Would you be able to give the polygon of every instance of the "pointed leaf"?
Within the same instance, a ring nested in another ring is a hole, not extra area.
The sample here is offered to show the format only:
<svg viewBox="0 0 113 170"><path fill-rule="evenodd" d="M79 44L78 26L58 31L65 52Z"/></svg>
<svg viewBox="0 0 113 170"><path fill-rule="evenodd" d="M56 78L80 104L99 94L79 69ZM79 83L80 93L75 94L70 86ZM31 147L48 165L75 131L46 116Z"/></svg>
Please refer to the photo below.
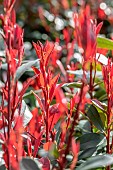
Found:
<svg viewBox="0 0 113 170"><path fill-rule="evenodd" d="M104 136L105 135L94 133L89 133L85 134L78 138L79 141L80 139L80 150L82 150L95 147L98 146L99 143L103 140Z"/></svg>
<svg viewBox="0 0 113 170"><path fill-rule="evenodd" d="M109 39L102 37L97 37L97 47L107 49L109 50L113 50L113 41Z"/></svg>
<svg viewBox="0 0 113 170"><path fill-rule="evenodd" d="M23 126L25 126L29 123L33 116L28 107L24 100L22 100L22 106L21 111L21 115L23 115Z"/></svg>
<svg viewBox="0 0 113 170"><path fill-rule="evenodd" d="M98 24L96 28L96 35L98 35L103 25L103 22L102 22Z"/></svg>
<svg viewBox="0 0 113 170"><path fill-rule="evenodd" d="M31 83L37 76L38 75L34 76L31 78L26 82L25 81L25 85L24 85L22 90L21 91L19 95L19 98L14 108L15 111L16 109L17 108L19 103L22 99L25 92Z"/></svg>
<svg viewBox="0 0 113 170"><path fill-rule="evenodd" d="M38 150L41 140L43 132L41 132L38 137L39 138L35 140L35 143L34 148L33 157L36 157L37 151L38 153Z"/></svg>
<svg viewBox="0 0 113 170"><path fill-rule="evenodd" d="M96 99L93 99L92 102L96 107L103 111L106 111L107 109L107 105L106 104L101 102Z"/></svg>
<svg viewBox="0 0 113 170"><path fill-rule="evenodd" d="M22 65L19 67L18 68L16 72L15 82L16 81L26 72L24 71L26 71L32 67L32 66L37 65L39 69L39 60L37 59L38 60L31 61L27 63Z"/></svg>
<svg viewBox="0 0 113 170"><path fill-rule="evenodd" d="M109 155L105 154L107 155L100 155L89 158L86 162L82 164L78 167L77 166L76 170L83 170L81 169L86 170L90 170L96 168L105 167L109 165L112 165L113 163L113 156Z"/></svg>
<svg viewBox="0 0 113 170"><path fill-rule="evenodd" d="M40 169L37 164L34 160L28 157L29 158L23 158L20 163L20 169L23 170L40 170Z"/></svg>
<svg viewBox="0 0 113 170"><path fill-rule="evenodd" d="M40 106L40 107L42 110L42 111L46 110L44 108L44 106L41 100L38 96L39 95L35 94L32 90L32 92L36 98Z"/></svg>
<svg viewBox="0 0 113 170"><path fill-rule="evenodd" d="M83 150L82 154L81 152L78 158L80 160L81 159L85 159L92 156L94 152L95 152L97 148L95 147L91 147L93 148L90 148Z"/></svg>
<svg viewBox="0 0 113 170"><path fill-rule="evenodd" d="M52 42L46 41L45 45L44 46L44 50L43 48L44 52L43 54L45 54L44 59L45 66L47 66L48 62L49 62L49 58L51 54L52 53L54 48L54 44Z"/></svg>
<svg viewBox="0 0 113 170"><path fill-rule="evenodd" d="M82 84L81 82L70 82L72 83L67 83L63 84L62 88L63 87L67 87L74 88L81 88Z"/></svg>
<svg viewBox="0 0 113 170"><path fill-rule="evenodd" d="M51 80L50 85L50 97L49 95L50 102L52 100L57 86L56 85L60 75L59 74L57 75Z"/></svg>
<svg viewBox="0 0 113 170"><path fill-rule="evenodd" d="M61 116L61 113L59 111L58 113L54 113L53 115L49 117L49 122L48 120L49 124L49 131L51 131L54 127L56 123L57 123Z"/></svg>
<svg viewBox="0 0 113 170"><path fill-rule="evenodd" d="M101 120L101 118L96 108L92 105L90 105L90 106L86 114L87 114L87 115L94 125L95 126L101 131L105 130L104 129L104 126Z"/></svg>
<svg viewBox="0 0 113 170"><path fill-rule="evenodd" d="M50 105L49 112L49 116L51 116L56 113L57 113L61 112L59 110L59 104L55 104L51 106Z"/></svg>
<svg viewBox="0 0 113 170"><path fill-rule="evenodd" d="M35 49L37 55L41 60L42 55L41 55L43 48L43 44L39 41L38 40L37 44L33 42L33 45Z"/></svg>

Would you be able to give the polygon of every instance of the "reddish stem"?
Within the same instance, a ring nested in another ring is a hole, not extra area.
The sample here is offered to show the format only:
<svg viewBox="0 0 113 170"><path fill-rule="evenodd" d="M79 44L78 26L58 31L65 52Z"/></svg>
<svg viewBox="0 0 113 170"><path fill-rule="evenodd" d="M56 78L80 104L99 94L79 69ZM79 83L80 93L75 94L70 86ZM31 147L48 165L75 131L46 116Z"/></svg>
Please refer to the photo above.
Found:
<svg viewBox="0 0 113 170"><path fill-rule="evenodd" d="M49 110L47 106L46 115L46 142L48 142L49 138L49 128L48 124L49 114Z"/></svg>
<svg viewBox="0 0 113 170"><path fill-rule="evenodd" d="M14 88L14 93L13 106L11 117L11 123L13 121L14 115L15 110L14 109L16 98L17 86L17 81Z"/></svg>
<svg viewBox="0 0 113 170"><path fill-rule="evenodd" d="M74 131L74 128L77 123L78 118L79 114L79 110L80 104L82 100L83 89L84 87L84 83L83 83L81 88L80 97L76 110L75 114L74 115L74 120L72 126L70 130L70 134L69 134L67 146L65 152L65 156L62 161L61 165L61 167L62 165L61 170L63 170L66 160L66 155L68 154L70 145L71 143Z"/></svg>
<svg viewBox="0 0 113 170"><path fill-rule="evenodd" d="M93 98L92 94L93 88L93 82L92 73L93 67L91 62L90 65L90 87L89 91L91 99Z"/></svg>
<svg viewBox="0 0 113 170"><path fill-rule="evenodd" d="M107 142L107 154L110 154L110 112L111 108L110 103L110 81L109 83L110 79L109 78L108 83L108 103L107 116L107 126L108 130L107 128L107 134L106 138ZM110 170L110 166L107 166L106 170Z"/></svg>
<svg viewBox="0 0 113 170"><path fill-rule="evenodd" d="M10 77L10 63L8 63L8 69L7 73L8 85L8 145L9 143L10 138L10 134L11 124L10 119L11 113L10 115L11 111L11 101L10 97L11 93L10 95L11 91L9 90L11 90L11 86ZM10 170L11 166L10 168L10 155L9 150L7 150L8 156L8 170Z"/></svg>

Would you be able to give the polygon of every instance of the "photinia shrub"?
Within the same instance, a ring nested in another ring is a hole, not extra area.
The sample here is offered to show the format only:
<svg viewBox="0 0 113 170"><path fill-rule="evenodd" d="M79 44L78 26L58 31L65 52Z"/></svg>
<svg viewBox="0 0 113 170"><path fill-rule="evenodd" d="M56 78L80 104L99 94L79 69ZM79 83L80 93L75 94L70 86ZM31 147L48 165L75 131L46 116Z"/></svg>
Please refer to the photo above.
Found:
<svg viewBox="0 0 113 170"><path fill-rule="evenodd" d="M73 17L74 27L71 31L68 27L63 30L64 44L60 44L60 40L58 39L54 42L46 41L44 45L39 41L33 43L37 58L36 60L28 61L24 60L24 43L23 39L24 31L16 22L16 16L14 8L15 0L4 0L3 4L4 8L4 13L0 15L0 17L2 24L1 37L4 44L4 50L0 54L0 67L1 71L0 88L0 169L17 170L36 170L40 169L45 170L55 169L88 170L95 169L102 170L104 169L109 170L113 168L113 93L113 64L112 59L107 54L106 58L106 51L113 50L113 44L112 40L98 36L103 24L102 22L97 25L95 18L91 15L90 8L88 5L80 10L78 13L73 12ZM21 83L21 77L28 71L33 74ZM64 58L61 52L67 50L67 54ZM27 103L29 97L32 103ZM63 6L65 4L63 0L62 2Z"/></svg>

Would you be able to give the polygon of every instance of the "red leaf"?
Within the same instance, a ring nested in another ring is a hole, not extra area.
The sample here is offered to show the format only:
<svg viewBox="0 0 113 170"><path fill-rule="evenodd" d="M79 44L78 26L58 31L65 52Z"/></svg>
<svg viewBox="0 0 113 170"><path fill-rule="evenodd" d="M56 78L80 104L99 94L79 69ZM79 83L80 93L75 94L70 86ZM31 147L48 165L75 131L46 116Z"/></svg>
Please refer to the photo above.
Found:
<svg viewBox="0 0 113 170"><path fill-rule="evenodd" d="M34 69L35 74L39 75L40 73L40 71L36 68L32 66L33 71Z"/></svg>
<svg viewBox="0 0 113 170"><path fill-rule="evenodd" d="M78 154L80 146L79 143L76 143L74 137L72 140L72 151L75 156Z"/></svg>
<svg viewBox="0 0 113 170"><path fill-rule="evenodd" d="M58 106L53 106L52 110L51 108L52 114L51 112L48 114L51 114L49 118L48 125L49 123L49 131L51 131L54 127L56 123L57 123L60 118L62 114L57 107ZM55 107L56 107L56 108L55 109Z"/></svg>
<svg viewBox="0 0 113 170"><path fill-rule="evenodd" d="M74 138L72 138L72 151L74 155L73 154L74 157L70 167L71 170L74 170L75 167L77 162L79 149L79 143L76 143Z"/></svg>
<svg viewBox="0 0 113 170"><path fill-rule="evenodd" d="M55 76L50 82L50 92L49 97L50 101L51 101L54 95L56 89L56 85L60 75L59 74Z"/></svg>
<svg viewBox="0 0 113 170"><path fill-rule="evenodd" d="M6 168L8 168L8 155L6 151L6 149L3 155L3 160L4 158Z"/></svg>
<svg viewBox="0 0 113 170"><path fill-rule="evenodd" d="M96 35L98 35L103 25L103 22L102 22L98 24L96 28Z"/></svg>
<svg viewBox="0 0 113 170"><path fill-rule="evenodd" d="M40 85L39 88L41 86L43 89L45 86L45 80L42 73L40 73L39 76L39 81Z"/></svg>
<svg viewBox="0 0 113 170"><path fill-rule="evenodd" d="M50 150L53 143L54 142L49 141L51 142L47 142L43 145L43 149L46 151L49 151Z"/></svg>
<svg viewBox="0 0 113 170"><path fill-rule="evenodd" d="M32 145L30 139L29 141L29 137L27 140L28 152L28 156L32 156Z"/></svg>
<svg viewBox="0 0 113 170"><path fill-rule="evenodd" d="M15 10L13 8L11 15L11 20L14 25L16 22L16 17Z"/></svg>
<svg viewBox="0 0 113 170"><path fill-rule="evenodd" d="M44 65L47 66L49 59L50 56L54 48L54 44L48 41L47 40L44 46L44 50L43 48L44 54L43 52L44 56L44 61L45 61Z"/></svg>
<svg viewBox="0 0 113 170"><path fill-rule="evenodd" d="M65 28L63 31L64 38L66 42L67 45L70 40L70 34L68 28Z"/></svg>
<svg viewBox="0 0 113 170"><path fill-rule="evenodd" d="M50 160L46 157L44 157L38 160L40 161L38 162L42 163L42 170L50 170Z"/></svg>
<svg viewBox="0 0 113 170"><path fill-rule="evenodd" d="M61 104L59 106L60 112L63 112L68 110L67 107L67 101L63 92L61 88L60 90L59 86L57 89L56 87L55 94L57 103Z"/></svg>
<svg viewBox="0 0 113 170"><path fill-rule="evenodd" d="M36 157L37 152L40 145L40 144L42 137L43 132L41 132L38 137L39 138L35 139L34 149L33 156L34 157Z"/></svg>
<svg viewBox="0 0 113 170"><path fill-rule="evenodd" d="M46 67L48 63L50 55L52 52L54 48L54 44L48 41L47 40L44 46L43 45L39 40L36 45L36 43L33 43L34 46L38 57L40 58L42 63L44 64L42 65Z"/></svg>
<svg viewBox="0 0 113 170"><path fill-rule="evenodd" d="M59 113L59 104L55 104L51 106L50 105L49 112L49 116L51 116L56 113Z"/></svg>
<svg viewBox="0 0 113 170"><path fill-rule="evenodd" d="M39 42L37 43L39 44L37 44L33 42L33 45L35 49L37 55L41 60L41 55L42 57L41 52L41 51L43 47L43 45Z"/></svg>
<svg viewBox="0 0 113 170"><path fill-rule="evenodd" d="M21 101L24 94L27 89L31 83L37 76L38 75L34 76L27 81L29 82L25 82L24 86L23 84L23 89L21 91L19 95L19 98L14 108L14 111L18 106L19 102Z"/></svg>
<svg viewBox="0 0 113 170"><path fill-rule="evenodd" d="M36 98L39 104L42 111L45 111L44 106L41 100L38 96L37 94L32 91L32 92Z"/></svg>

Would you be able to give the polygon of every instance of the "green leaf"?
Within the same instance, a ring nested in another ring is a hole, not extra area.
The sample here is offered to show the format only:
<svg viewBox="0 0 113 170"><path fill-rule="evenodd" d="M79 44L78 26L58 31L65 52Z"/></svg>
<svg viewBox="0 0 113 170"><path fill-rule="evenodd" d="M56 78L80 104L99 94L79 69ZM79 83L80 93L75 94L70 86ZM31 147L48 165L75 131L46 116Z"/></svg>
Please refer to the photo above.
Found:
<svg viewBox="0 0 113 170"><path fill-rule="evenodd" d="M99 114L101 118L102 123L104 127L105 130L107 127L107 114L104 112L98 109L97 109Z"/></svg>
<svg viewBox="0 0 113 170"><path fill-rule="evenodd" d="M107 105L106 104L101 102L96 99L93 99L92 102L95 106L100 116L100 118L104 127L105 130L107 127L107 112L106 114L107 110Z"/></svg>
<svg viewBox="0 0 113 170"><path fill-rule="evenodd" d="M1 165L0 168L0 170L6 170L6 169L5 165Z"/></svg>
<svg viewBox="0 0 113 170"><path fill-rule="evenodd" d="M70 82L72 83L67 83L63 84L62 88L63 87L67 87L74 88L81 88L82 84L81 82Z"/></svg>
<svg viewBox="0 0 113 170"><path fill-rule="evenodd" d="M20 163L20 169L23 170L40 170L40 169L37 164L34 160L28 157L29 158L23 158Z"/></svg>
<svg viewBox="0 0 113 170"><path fill-rule="evenodd" d="M83 70L82 69L80 70L74 70L76 71L72 70L67 70L67 73L75 75L77 80L78 80L83 77ZM102 79L103 78L102 73L101 71L96 71L96 77L99 77L97 78ZM89 82L90 78L90 71L87 71L86 73L85 71L86 77L88 80ZM92 75L93 77L95 73L95 72L93 70Z"/></svg>
<svg viewBox="0 0 113 170"><path fill-rule="evenodd" d="M49 154L55 158L57 159L59 156L58 148L57 147L56 143L54 143L51 147L50 151L49 149Z"/></svg>
<svg viewBox="0 0 113 170"><path fill-rule="evenodd" d="M99 143L103 140L104 136L105 135L94 133L89 133L85 134L78 138L77 140L80 140L80 150L82 150L92 148L97 147Z"/></svg>
<svg viewBox="0 0 113 170"><path fill-rule="evenodd" d="M95 99L96 97L99 101L106 100L107 100L107 97L105 89L106 88L100 87L96 92L94 96Z"/></svg>
<svg viewBox="0 0 113 170"><path fill-rule="evenodd" d="M104 129L104 126L101 120L101 118L96 108L92 105L90 105L90 106L86 113L89 118L94 125L96 127L101 131L105 130Z"/></svg>
<svg viewBox="0 0 113 170"><path fill-rule="evenodd" d="M92 99L92 103L98 108L101 110L106 112L107 110L107 105L104 103L103 103L96 99Z"/></svg>
<svg viewBox="0 0 113 170"><path fill-rule="evenodd" d="M23 64L18 68L16 72L15 81L16 81L28 70L33 66L35 66L36 65L39 69L39 59L33 61L31 61L25 64Z"/></svg>
<svg viewBox="0 0 113 170"><path fill-rule="evenodd" d="M97 148L95 147L91 147L93 148L90 148L83 150L82 154L81 152L78 158L80 160L81 159L85 159L92 156L94 152L95 152Z"/></svg>
<svg viewBox="0 0 113 170"><path fill-rule="evenodd" d="M97 37L97 46L98 48L102 48L110 50L113 50L113 41L109 39L102 37Z"/></svg>
<svg viewBox="0 0 113 170"><path fill-rule="evenodd" d="M23 95L23 98L27 98L29 96L33 95L32 90L28 92ZM43 91L40 89L39 90L35 90L33 91L37 94Z"/></svg>
<svg viewBox="0 0 113 170"><path fill-rule="evenodd" d="M80 120L79 123L78 127L81 129L83 134L88 133L89 132L90 134L91 130L91 125L89 121L87 120Z"/></svg>
<svg viewBox="0 0 113 170"><path fill-rule="evenodd" d="M76 168L76 170L83 170L81 169L86 170L90 170L96 168L105 167L109 165L112 165L113 163L113 156L109 155L105 154L107 155L100 155L89 158L86 162L82 163L79 167Z"/></svg>

